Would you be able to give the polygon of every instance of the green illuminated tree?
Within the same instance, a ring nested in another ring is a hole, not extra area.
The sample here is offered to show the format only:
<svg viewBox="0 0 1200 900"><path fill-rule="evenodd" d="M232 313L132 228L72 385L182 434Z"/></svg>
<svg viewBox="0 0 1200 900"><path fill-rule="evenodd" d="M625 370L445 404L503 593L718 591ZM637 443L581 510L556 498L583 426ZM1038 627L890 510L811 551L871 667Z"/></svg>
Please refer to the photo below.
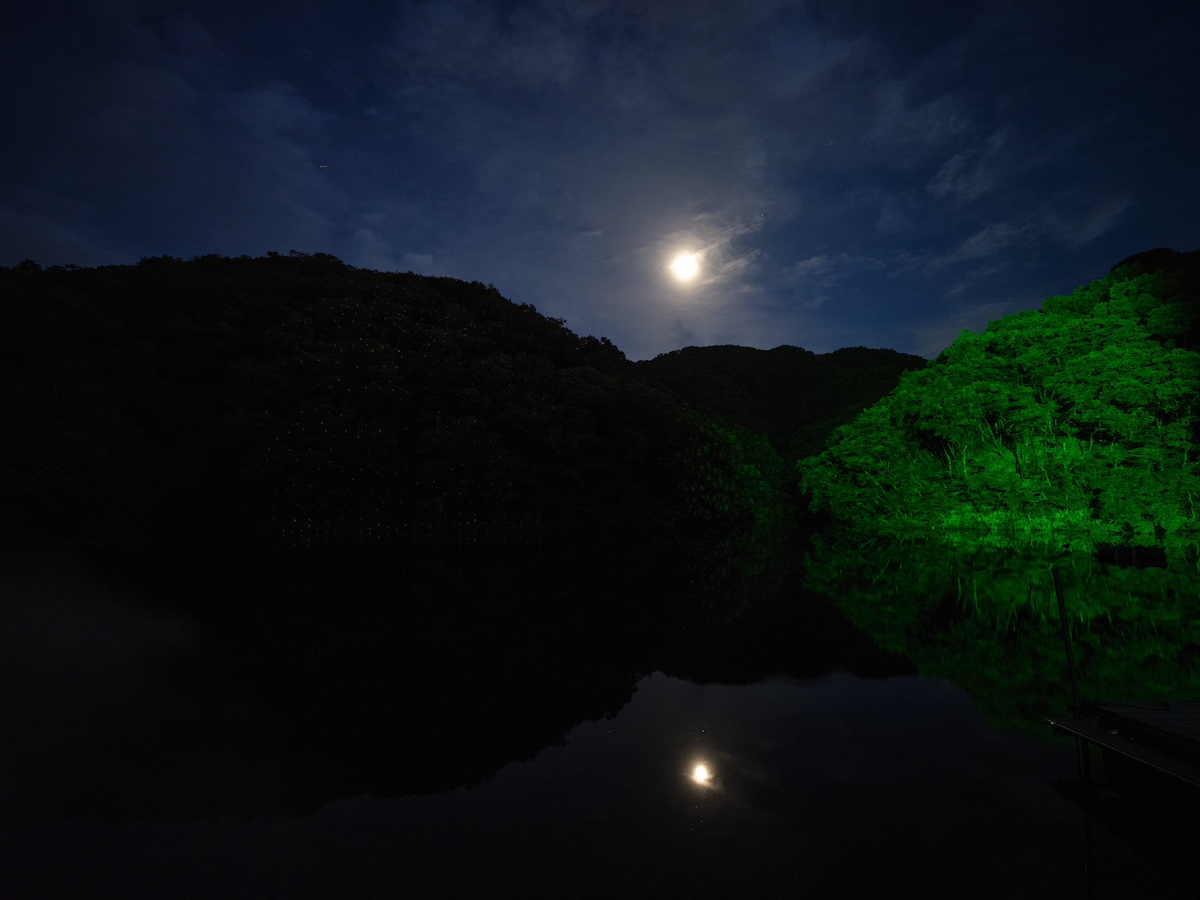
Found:
<svg viewBox="0 0 1200 900"><path fill-rule="evenodd" d="M798 463L802 484L814 506L844 518L871 517L883 527L981 528L1043 534L1081 526L1096 532L1152 535L1197 527L1200 475L1196 469L1197 398L1200 394L1200 355L1187 347L1194 341L1194 313L1200 293L1197 254L1174 254L1178 259L1155 257L1166 272L1145 272L1126 264L1068 296L1049 298L1040 311L1021 312L991 323L983 334L965 332L925 370L906 374L893 392L836 433L825 453Z"/></svg>

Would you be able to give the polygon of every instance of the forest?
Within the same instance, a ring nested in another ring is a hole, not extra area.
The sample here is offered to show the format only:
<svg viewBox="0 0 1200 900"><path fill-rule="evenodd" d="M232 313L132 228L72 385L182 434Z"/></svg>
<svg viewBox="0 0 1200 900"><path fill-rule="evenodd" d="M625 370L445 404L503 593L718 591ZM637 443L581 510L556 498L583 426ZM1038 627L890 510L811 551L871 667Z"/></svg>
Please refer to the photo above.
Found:
<svg viewBox="0 0 1200 900"><path fill-rule="evenodd" d="M42 267L31 261L0 270L0 429L7 437L0 458L0 532L7 542L38 542L107 557L183 559L215 553L273 556L301 550L373 546L420 557L430 549L466 544L500 550L549 541L665 569L687 562L715 585L758 566L795 517L782 423L812 438L808 410L773 411L769 425L672 390L669 366L655 366L652 380L605 338L586 337L481 283L352 268L329 255L290 253L260 257L145 258L133 266ZM822 422L848 418L893 386L853 357L822 378L829 387ZM820 367L806 351L782 347L775 355L799 357L798 378L814 377ZM723 356L701 351L701 367L731 378Z"/></svg>
<svg viewBox="0 0 1200 900"><path fill-rule="evenodd" d="M27 263L1 272L3 353L0 421L11 436L0 476L6 531L71 543L123 545L170 538L189 541L235 531L243 541L357 539L390 532L407 536L500 524L509 529L570 516L576 524L605 525L605 518L678 505L692 488L683 458L697 470L730 452L672 397L628 378L624 356L607 341L586 338L481 284L356 270L329 256L295 254L262 258L145 259L135 266L43 270Z"/></svg>
<svg viewBox="0 0 1200 900"><path fill-rule="evenodd" d="M1197 399L1200 394L1200 254L1157 250L1131 257L1071 294L1048 298L1041 307L994 320L982 334L966 331L928 367L904 374L895 390L833 433L825 450L796 464L810 507L846 521L869 522L879 533L938 533L949 539L1052 542L1073 531L1108 541L1151 541L1197 531L1200 493Z"/></svg>
<svg viewBox="0 0 1200 900"><path fill-rule="evenodd" d="M814 514L863 523L879 530L1047 534L1069 528L1144 538L1195 529L1199 488L1196 466L1197 325L1200 255L1155 251L1129 258L1098 281L960 337L932 363L886 349L848 348L820 355L798 348L691 347L632 363L607 339L584 336L481 283L354 268L329 255L292 253L259 257L148 258L130 266L44 268L30 261L0 270L0 528L3 539L142 558L196 555L198 548L266 555L311 548L381 546L406 552L463 543L500 549L549 541L652 567L699 566L697 578L719 587L757 571Z"/></svg>
<svg viewBox="0 0 1200 900"><path fill-rule="evenodd" d="M146 681L198 685L154 715L165 731L145 741L135 729L106 751L137 768L219 749L221 778L189 779L172 794L138 775L139 792L158 810L307 816L337 798L439 792L481 782L563 740L581 720L615 716L648 671L697 682L854 672L874 678L915 672L965 688L992 722L1045 734L1044 714L1069 704L1062 622L1067 624L1085 697L1196 697L1200 666L1195 529L1200 255L1158 251L1129 258L1097 281L960 338L934 361L862 346L819 354L800 348L690 347L634 363L607 339L585 336L482 283L354 268L327 254L144 259L124 266L0 268L0 560L84 571L124 600L118 614L182 620L201 637L174 661L147 657ZM72 654L102 640L87 617L62 622L50 601L46 630L61 629ZM1156 544L1129 566L1128 544Z"/></svg>

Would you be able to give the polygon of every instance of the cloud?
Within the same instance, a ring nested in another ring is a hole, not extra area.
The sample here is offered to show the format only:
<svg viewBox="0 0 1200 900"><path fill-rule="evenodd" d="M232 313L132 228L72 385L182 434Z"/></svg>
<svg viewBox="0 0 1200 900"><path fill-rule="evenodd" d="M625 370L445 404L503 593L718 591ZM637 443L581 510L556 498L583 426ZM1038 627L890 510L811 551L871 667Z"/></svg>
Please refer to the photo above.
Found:
<svg viewBox="0 0 1200 900"><path fill-rule="evenodd" d="M1050 237L1072 248L1078 248L1113 230L1124 214L1134 203L1132 193L1124 192L1105 197L1081 201L1075 198L1066 197L1058 204L1045 210L1043 217L1045 234Z"/></svg>
<svg viewBox="0 0 1200 900"><path fill-rule="evenodd" d="M848 285L867 276L877 275L888 267L885 262L868 254L841 252L834 254L819 254L796 261L778 271L772 281L772 287L786 292L792 303L804 310L813 311L823 308L832 300L839 298L846 300L849 293Z"/></svg>
<svg viewBox="0 0 1200 900"><path fill-rule="evenodd" d="M296 150L297 138L310 139L334 125L337 121L334 116L318 109L293 86L283 82L276 82L225 95L225 114L237 123L241 133L281 145L291 152ZM305 153L305 158L311 160L311 154Z"/></svg>
<svg viewBox="0 0 1200 900"><path fill-rule="evenodd" d="M879 212L875 222L876 231L887 233L897 233L911 230L915 223L915 215L917 211L917 205L908 198L902 195L885 196L879 203Z"/></svg>
<svg viewBox="0 0 1200 900"><path fill-rule="evenodd" d="M964 297L979 302L1041 266L1069 265L1074 272L1130 228L1130 208L1150 205L1155 173L1141 167L1135 196L1126 161L1184 155L1185 139L1168 144L1148 125L1163 101L1152 90L1121 107L1120 92L1076 98L1086 79L1041 56L1035 104L1022 47L1055 45L1055 33L1031 38L1022 12L949 3L913 7L872 0L764 0L749 5L702 1L682 10L675 0L415 0L337 10L303 5L280 18L271 43L261 39L274 10L221 19L203 4L189 13L119 1L80 19L93 34L59 33L49 17L0 66L23 89L0 98L4 119L35 122L0 145L0 222L10 247L42 245L85 265L96 257L299 249L332 252L354 265L452 275L487 282L586 333L605 334L633 356L661 352L681 339L802 344L901 340L933 303L952 316ZM702 252L704 277L683 287L665 270L674 251ZM1122 61L1116 38L1093 51ZM1186 230L1157 242L1187 243Z"/></svg>
<svg viewBox="0 0 1200 900"><path fill-rule="evenodd" d="M717 284L749 274L766 255L761 249L736 246L739 239L753 234L760 227L754 223L722 221L717 215L703 214L694 217L690 227L666 234L653 243L653 252L665 269L679 253L693 253L699 256L701 267L697 278L686 286L688 290Z"/></svg>
<svg viewBox="0 0 1200 900"><path fill-rule="evenodd" d="M870 255L845 252L834 254L820 254L797 261L784 268L781 272L781 277L784 282L793 285L811 281L816 281L827 287L836 285L855 275L859 275L868 271L884 269L886 265L883 261Z"/></svg>
<svg viewBox="0 0 1200 900"><path fill-rule="evenodd" d="M1010 157L1012 153L1011 138L1007 129L1000 129L990 135L979 144L957 153L947 160L929 182L928 190L937 197L953 199L960 204L977 199L1000 186L1011 170Z"/></svg>
<svg viewBox="0 0 1200 900"><path fill-rule="evenodd" d="M408 266L411 271L418 272L427 272L434 267L434 258L431 254L404 253L404 264Z"/></svg>
<svg viewBox="0 0 1200 900"><path fill-rule="evenodd" d="M873 118L865 135L868 142L894 152L903 149L903 154L897 156L900 163L919 163L928 154L942 150L948 143L958 143L974 134L977 127L962 98L948 92L925 100L914 98L915 88L910 78L883 81L875 93Z"/></svg>
<svg viewBox="0 0 1200 900"><path fill-rule="evenodd" d="M833 259L828 254L821 254L793 263L784 270L784 275L790 280L799 281L810 276L823 274L829 271L834 265Z"/></svg>
<svg viewBox="0 0 1200 900"><path fill-rule="evenodd" d="M1093 202L1081 202L1065 196L1029 211L1028 218L1022 222L1004 221L991 223L976 231L948 252L928 257L924 263L928 271L937 271L959 263L995 258L1016 248L1027 248L1051 242L1075 249L1112 230L1133 201L1130 195L1124 193L1098 199Z"/></svg>
<svg viewBox="0 0 1200 900"><path fill-rule="evenodd" d="M580 65L580 49L578 40L571 27L574 23L568 15L555 15L550 9L527 6L516 10L497 54L501 69L527 85L565 85L576 79Z"/></svg>
<svg viewBox="0 0 1200 900"><path fill-rule="evenodd" d="M129 255L262 252L269 249L329 249L333 222L345 208L345 198L320 165L328 154L337 120L284 80L234 89L229 83L227 54L195 16L167 12L161 19L139 15L130 6L99 27L95 40L122 50L115 58L58 60L64 72L73 72L78 85L67 101L44 111L42 130L71 137L47 142L39 149L37 178L54 186L70 209L61 227L78 235L103 233L107 247L145 247ZM31 194L0 188L0 203L33 220L47 212Z"/></svg>
<svg viewBox="0 0 1200 900"><path fill-rule="evenodd" d="M771 266L771 252L758 239L767 220L785 220L793 213L794 191L785 184L796 167L782 158L805 152L803 147L781 148L768 136L783 98L818 76L837 54L821 55L818 36L802 40L804 23L793 20L785 30L811 53L793 64L805 73L786 82L776 76L787 60L760 54L772 41L771 8L764 4L753 16L716 3L690 9L681 25L677 5L665 3L607 3L546 20L544 29L528 28L530 46L543 47L559 62L537 75L548 89L531 94L513 59L498 59L507 25L503 17L485 12L468 26L459 46L439 50L446 22L462 22L477 6L467 2L406 9L397 28L399 50L392 56L398 105L415 111L416 130L406 152L432 197L445 186L467 200L472 214L426 227L427 246L462 278L482 273L509 295L566 318L571 326L617 338L628 352L668 342L681 314L690 333L703 335L718 320L744 333L764 315L778 315L744 300ZM683 288L666 275L672 255L684 250L703 254L702 278ZM700 34L705 40L673 41L680 28ZM721 312L737 296L741 319ZM550 16L539 4L530 4L525 16ZM536 271L521 270L515 262L536 258ZM430 70L449 75L431 80Z"/></svg>
<svg viewBox="0 0 1200 900"><path fill-rule="evenodd" d="M588 54L590 36L611 5L606 3L573 3L523 2L503 7L485 0L434 0L430 2L402 4L392 27L393 43L387 54L396 70L404 74L397 95L420 100L422 96L437 95L449 100L482 90L507 89L546 89L591 80L592 72L583 70L597 61Z"/></svg>
<svg viewBox="0 0 1200 900"><path fill-rule="evenodd" d="M934 270L941 269L960 262L990 258L1007 250L1016 244L1029 242L1031 228L1027 225L1019 225L1006 220L988 225L961 241L953 251L937 257L929 262L929 268Z"/></svg>

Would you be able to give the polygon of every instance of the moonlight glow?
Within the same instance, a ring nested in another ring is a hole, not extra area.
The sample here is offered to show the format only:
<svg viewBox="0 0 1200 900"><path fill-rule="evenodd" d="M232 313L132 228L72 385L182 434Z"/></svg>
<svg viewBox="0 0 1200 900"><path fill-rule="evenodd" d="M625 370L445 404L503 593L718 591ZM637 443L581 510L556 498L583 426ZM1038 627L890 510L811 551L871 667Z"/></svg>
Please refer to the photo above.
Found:
<svg viewBox="0 0 1200 900"><path fill-rule="evenodd" d="M695 253L679 254L674 260L669 267L677 279L681 281L690 281L698 274L699 268L699 255Z"/></svg>

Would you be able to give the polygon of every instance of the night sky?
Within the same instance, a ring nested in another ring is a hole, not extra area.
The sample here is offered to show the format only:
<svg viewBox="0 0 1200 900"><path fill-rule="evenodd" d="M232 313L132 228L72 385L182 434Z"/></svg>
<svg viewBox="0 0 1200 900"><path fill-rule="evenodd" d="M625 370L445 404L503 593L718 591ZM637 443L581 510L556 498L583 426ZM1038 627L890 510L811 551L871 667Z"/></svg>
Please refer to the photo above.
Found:
<svg viewBox="0 0 1200 900"><path fill-rule="evenodd" d="M5 4L0 14L0 265L30 258L44 265L131 263L145 256L261 255L270 250L330 253L355 266L479 280L583 333L609 337L634 360L685 346L730 343L767 348L786 343L821 352L858 344L934 356L959 333L1092 280L1125 256L1156 247L1200 248L1200 2L790 0L557 0L401 2L49 0ZM682 282L670 265L681 252L698 254L695 278Z"/></svg>

